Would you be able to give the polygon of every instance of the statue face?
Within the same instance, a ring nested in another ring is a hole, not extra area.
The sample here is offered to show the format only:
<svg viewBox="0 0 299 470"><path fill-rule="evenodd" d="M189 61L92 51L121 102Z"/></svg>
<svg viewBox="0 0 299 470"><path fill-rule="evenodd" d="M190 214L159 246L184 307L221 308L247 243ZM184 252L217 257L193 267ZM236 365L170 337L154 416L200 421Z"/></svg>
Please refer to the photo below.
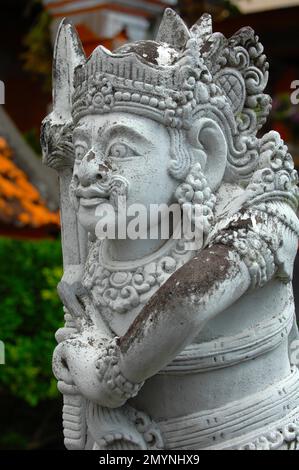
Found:
<svg viewBox="0 0 299 470"><path fill-rule="evenodd" d="M73 139L76 157L74 166L72 187L77 199L78 215L80 222L89 232L94 233L96 225L100 217L102 204L108 202L115 206L115 199L113 193L114 182L118 181L118 190L126 192L126 204L128 208L133 203L143 204L148 210L150 204L172 203L175 190L178 184L169 174L168 169L170 162L170 139L166 127L148 118L126 113L110 113L108 114L87 116L81 119L74 131ZM113 222L117 226L114 218Z"/></svg>

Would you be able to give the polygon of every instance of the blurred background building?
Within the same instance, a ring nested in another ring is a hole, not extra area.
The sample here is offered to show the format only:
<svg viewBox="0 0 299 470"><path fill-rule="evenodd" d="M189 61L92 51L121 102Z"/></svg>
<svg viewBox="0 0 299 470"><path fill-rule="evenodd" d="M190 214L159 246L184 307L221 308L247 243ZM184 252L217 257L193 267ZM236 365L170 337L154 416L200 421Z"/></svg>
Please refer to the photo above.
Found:
<svg viewBox="0 0 299 470"><path fill-rule="evenodd" d="M0 420L1 426L0 449L63 449L60 418L60 401L51 369L51 356L55 341L52 334L62 322L63 314L56 292L56 285L61 275L61 252L59 236L58 195L56 175L42 165L39 135L41 121L48 111L51 101L51 66L54 37L61 19L66 16L75 24L87 56L99 43L112 50L125 42L154 36L165 7L169 6L177 10L190 27L204 11L212 14L214 30L222 32L228 37L244 26L250 25L259 35L270 63L270 76L268 91L273 96L273 107L269 121L263 130L275 129L280 133L289 146L299 170L299 104L291 103L292 83L299 78L299 42L298 38L299 0L69 0L1 0L0 57L0 79L5 83L5 105L0 107L0 340L5 341L6 365L0 367ZM299 304L299 263L297 258L295 267L294 290L298 308Z"/></svg>
<svg viewBox="0 0 299 470"><path fill-rule="evenodd" d="M127 41L132 41L141 40L147 37L150 29L158 25L160 17L167 6L176 7L177 0L166 0L162 1L148 0L117 0L108 2L104 0L76 0L72 1L48 0L43 0L46 11L48 11L52 19L50 28L52 40L54 40L58 26L62 18L67 16L73 23L76 26L87 55L100 43L106 47L112 49Z"/></svg>

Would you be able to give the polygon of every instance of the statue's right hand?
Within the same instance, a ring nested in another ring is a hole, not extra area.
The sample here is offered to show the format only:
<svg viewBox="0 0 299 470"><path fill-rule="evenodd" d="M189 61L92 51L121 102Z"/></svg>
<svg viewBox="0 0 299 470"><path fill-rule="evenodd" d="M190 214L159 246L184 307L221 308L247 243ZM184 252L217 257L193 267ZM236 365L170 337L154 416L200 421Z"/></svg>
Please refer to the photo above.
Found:
<svg viewBox="0 0 299 470"><path fill-rule="evenodd" d="M95 366L96 360L98 356L98 349L91 346L81 339L79 335L76 335L58 344L54 351L52 364L54 374L58 381L58 388L63 393L80 393L86 398L92 401L97 402L101 401L101 391L97 375L97 370Z"/></svg>
<svg viewBox="0 0 299 470"><path fill-rule="evenodd" d="M106 347L107 339L100 342L90 335L86 331L84 335L76 335L62 342L56 347L53 357L53 370L54 374L58 380L58 388L62 393L73 394L80 394L89 400L102 406L113 408L118 407L125 403L128 397L124 393L120 394L116 383L112 389L110 384L112 371L115 366L114 359L109 356L106 357ZM103 363L99 356L102 357L103 353L105 358ZM102 364L101 373L99 373L99 364Z"/></svg>
<svg viewBox="0 0 299 470"><path fill-rule="evenodd" d="M52 365L54 374L57 379L57 380L62 381L69 385L73 384L73 380L66 361L65 352L64 341L59 344L56 347L53 354Z"/></svg>

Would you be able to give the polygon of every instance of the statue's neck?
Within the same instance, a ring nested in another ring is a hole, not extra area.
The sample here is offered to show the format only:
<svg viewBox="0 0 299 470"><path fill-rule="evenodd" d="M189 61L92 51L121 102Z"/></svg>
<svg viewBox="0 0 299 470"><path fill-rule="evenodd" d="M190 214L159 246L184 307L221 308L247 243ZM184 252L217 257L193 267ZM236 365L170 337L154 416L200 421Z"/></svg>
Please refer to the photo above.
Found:
<svg viewBox="0 0 299 470"><path fill-rule="evenodd" d="M157 238L151 238L149 230L147 234L147 238L141 239L132 239L128 238L124 239L113 239L105 241L105 251L108 253L111 260L122 262L131 261L137 261L155 254L168 242L176 229L172 226L172 221L169 220L170 238L161 238L161 227L159 222L157 233Z"/></svg>
<svg viewBox="0 0 299 470"><path fill-rule="evenodd" d="M134 240L126 239L124 240L106 240L106 249L109 253L110 258L116 261L120 261L122 262L141 259L145 257L149 256L154 253L162 247L168 240L162 239L164 240L159 239L155 240L149 239L140 239Z"/></svg>

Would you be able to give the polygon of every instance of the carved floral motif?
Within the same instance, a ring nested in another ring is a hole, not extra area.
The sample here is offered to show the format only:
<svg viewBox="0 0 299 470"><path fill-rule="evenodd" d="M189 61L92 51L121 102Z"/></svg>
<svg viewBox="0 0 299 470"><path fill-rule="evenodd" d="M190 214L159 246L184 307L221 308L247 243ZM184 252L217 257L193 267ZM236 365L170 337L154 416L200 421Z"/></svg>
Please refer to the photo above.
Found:
<svg viewBox="0 0 299 470"><path fill-rule="evenodd" d="M107 307L116 312L124 314L131 309L145 303L152 296L153 292L161 286L171 274L175 272L188 258L192 257L192 252L186 252L183 240L177 240L165 255L157 255L157 259L133 268L124 268L120 270L107 266L103 258L103 249L101 241L96 241L92 247L86 265L83 283L84 287L91 290L94 303L100 308Z"/></svg>

